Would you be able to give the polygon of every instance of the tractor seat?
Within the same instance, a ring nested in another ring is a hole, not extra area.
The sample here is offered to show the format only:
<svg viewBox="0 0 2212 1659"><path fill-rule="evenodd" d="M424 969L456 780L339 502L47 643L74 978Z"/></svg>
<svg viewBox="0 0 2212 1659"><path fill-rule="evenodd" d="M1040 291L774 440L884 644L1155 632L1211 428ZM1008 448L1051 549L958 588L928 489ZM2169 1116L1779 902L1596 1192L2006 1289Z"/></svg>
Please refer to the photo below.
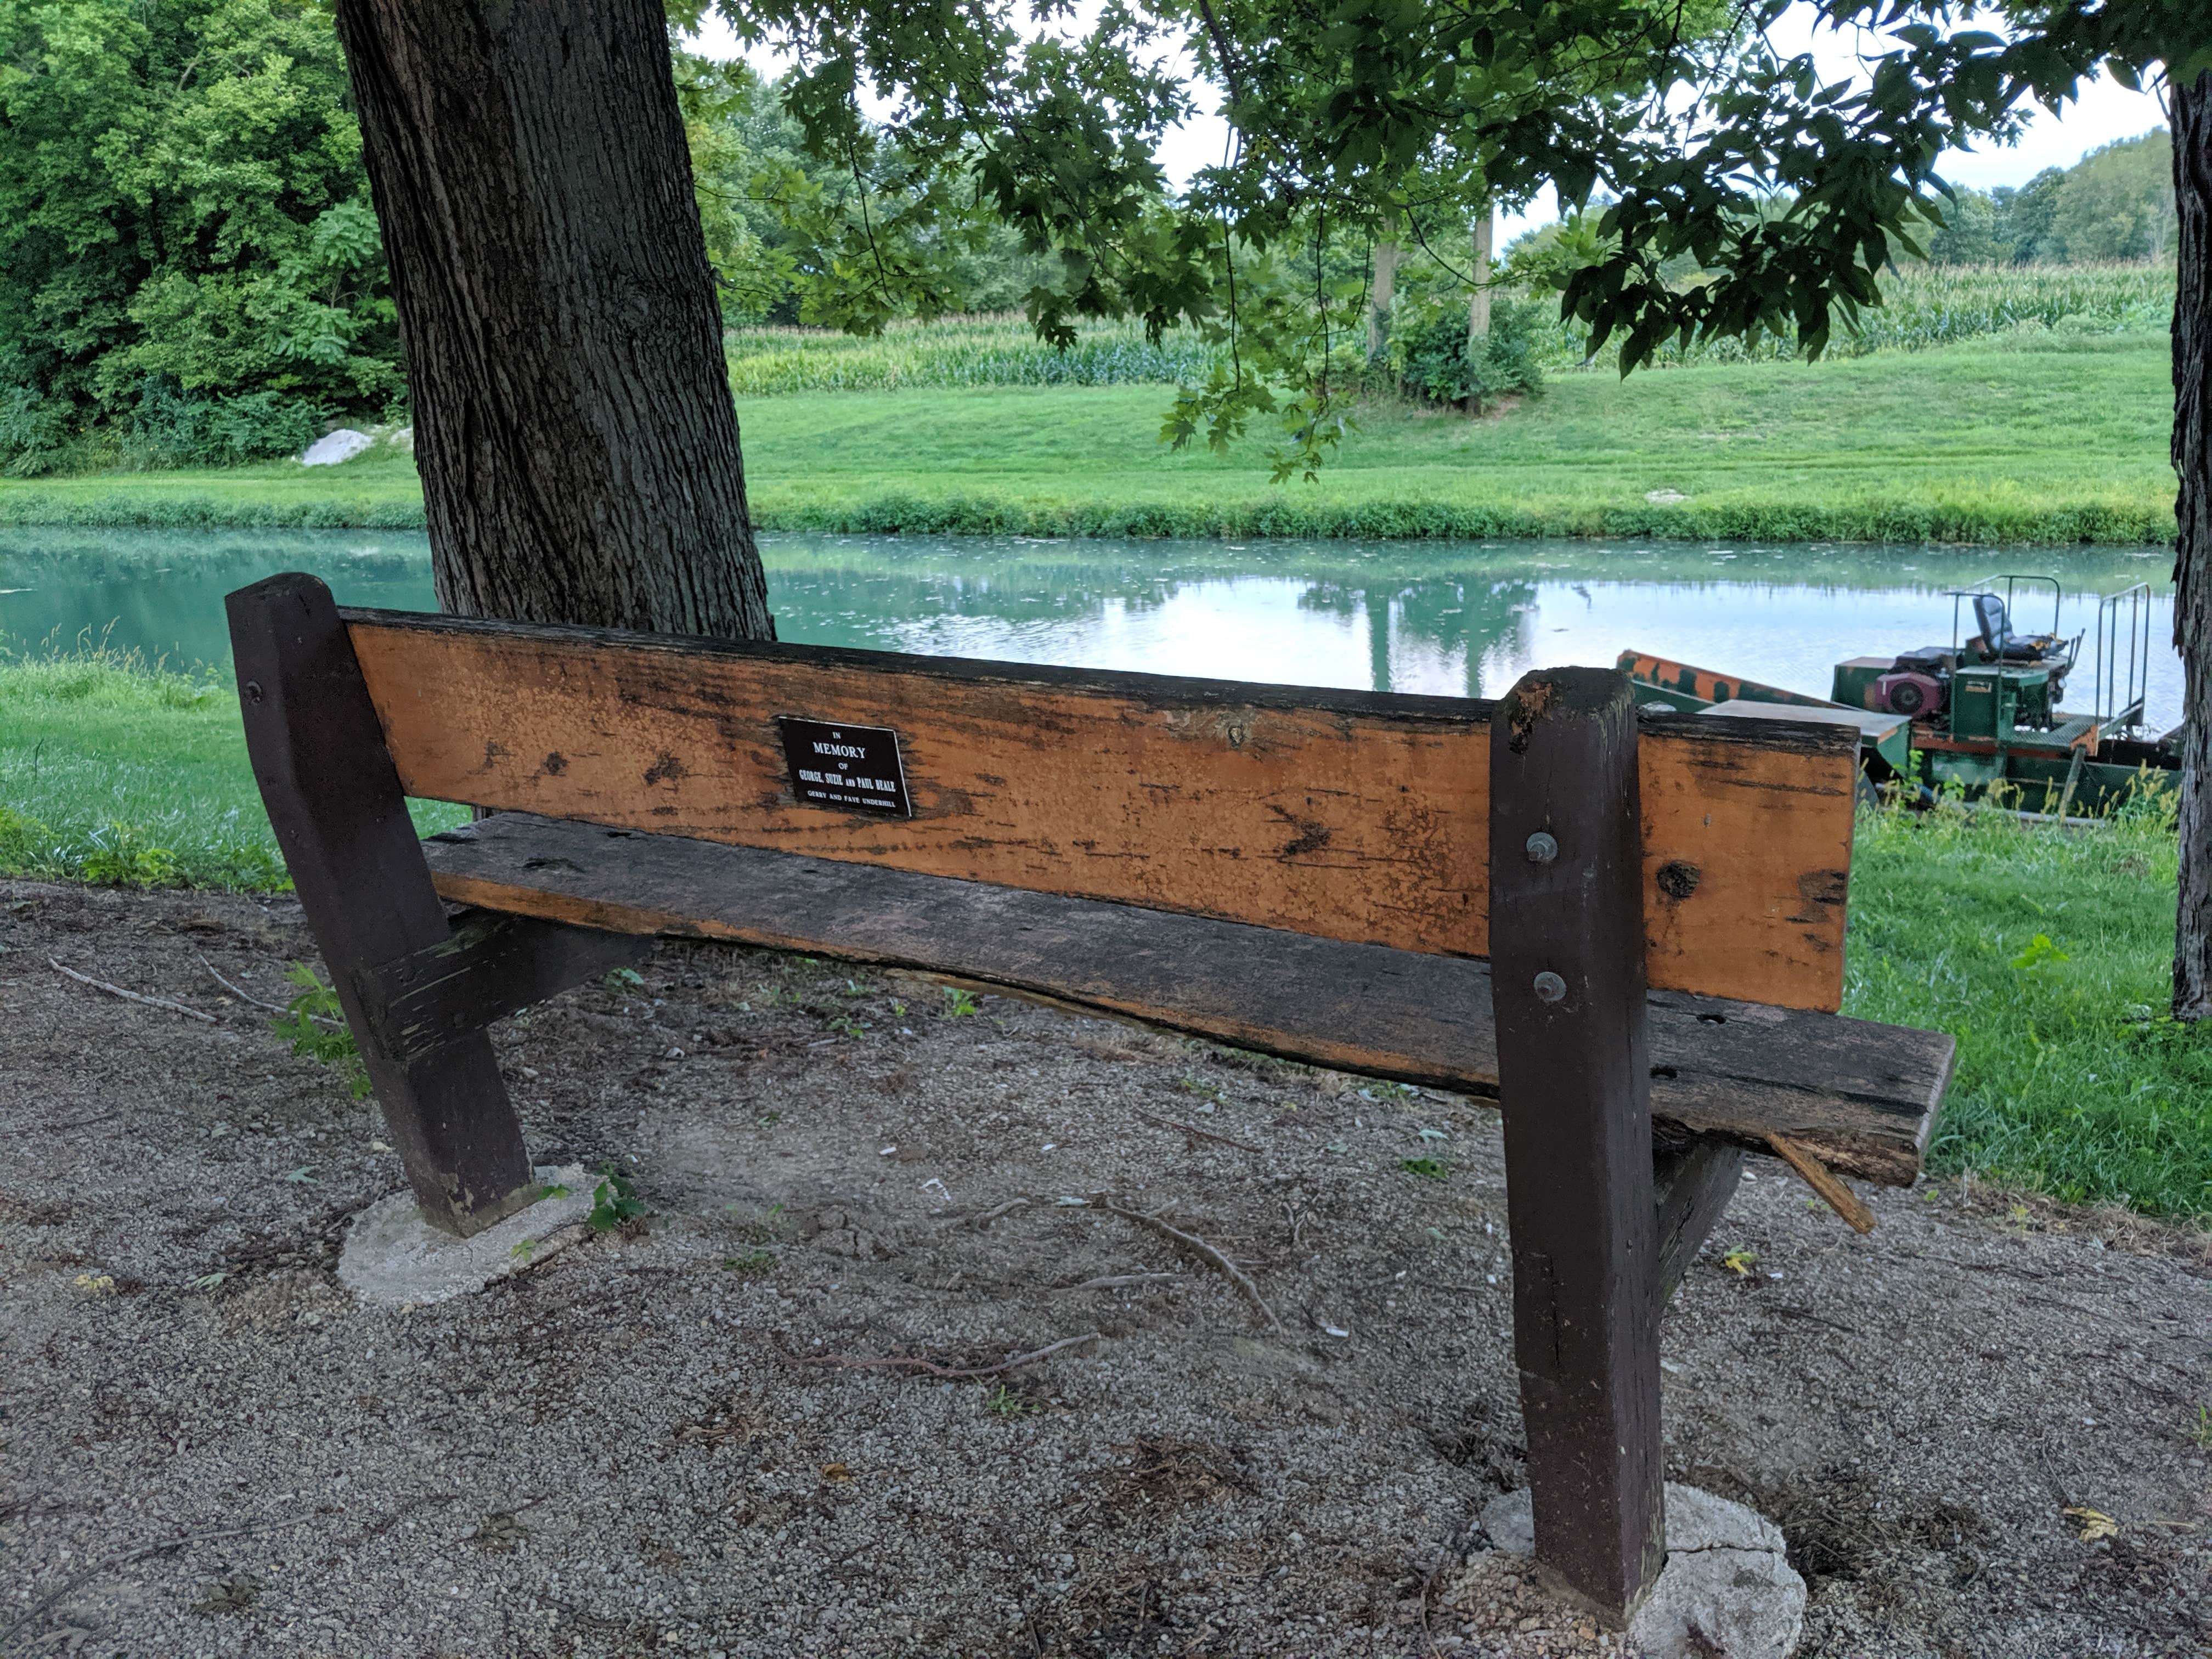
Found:
<svg viewBox="0 0 2212 1659"><path fill-rule="evenodd" d="M2051 642L2049 639L2018 635L2010 632L2006 606L2001 597L1990 592L1980 592L1972 596L1972 605L1984 652L1990 659L2033 662L2044 659Z"/></svg>

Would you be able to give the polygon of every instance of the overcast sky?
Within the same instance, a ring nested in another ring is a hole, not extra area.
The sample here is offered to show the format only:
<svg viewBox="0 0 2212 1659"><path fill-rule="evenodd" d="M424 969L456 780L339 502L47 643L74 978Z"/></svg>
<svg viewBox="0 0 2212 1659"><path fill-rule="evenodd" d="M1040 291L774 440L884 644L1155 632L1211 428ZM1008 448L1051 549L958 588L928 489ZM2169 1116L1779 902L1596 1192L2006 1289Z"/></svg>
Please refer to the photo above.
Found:
<svg viewBox="0 0 2212 1659"><path fill-rule="evenodd" d="M2018 186L2047 167L2069 167L2092 149L2163 125L2166 117L2155 94L2129 92L2106 77L2084 88L2084 95L2059 114L2038 107L2017 145L1948 153L1941 171L1950 182L1987 190L2001 185ZM1787 55L1811 46L1825 74L1838 77L1852 70L1858 51L1880 51L1880 37L1869 37L1863 47L1856 40L1827 33L1814 36L1812 9L1801 5L1773 34L1775 46ZM1158 155L1172 179L1180 184L1199 167L1220 161L1226 130L1217 116L1197 117L1168 136ZM1547 222L1557 210L1547 193L1526 214L1501 216L1498 241L1500 247L1524 228ZM736 42L717 18L696 44L707 55L723 58L740 55ZM783 66L764 54L752 53L756 67L772 76ZM1087 23L1091 6L1079 6L1079 21Z"/></svg>

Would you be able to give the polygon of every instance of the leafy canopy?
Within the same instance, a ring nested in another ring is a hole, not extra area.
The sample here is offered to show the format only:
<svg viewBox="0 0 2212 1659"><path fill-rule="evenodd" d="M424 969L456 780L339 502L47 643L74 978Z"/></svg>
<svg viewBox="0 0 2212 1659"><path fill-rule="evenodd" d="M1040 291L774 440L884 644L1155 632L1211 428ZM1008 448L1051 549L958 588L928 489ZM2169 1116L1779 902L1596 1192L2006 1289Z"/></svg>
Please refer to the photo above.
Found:
<svg viewBox="0 0 2212 1659"><path fill-rule="evenodd" d="M1179 407L1169 435L1225 441L1255 414L1278 410L1294 444L1280 470L1311 467L1342 427L1328 382L1329 329L1344 325L1320 281L1299 289L1332 233L1382 234L1413 200L1525 199L1549 183L1576 216L1551 269L1564 313L1634 368L1665 342L1785 334L1818 355L1838 317L1881 304L1877 274L1944 223L1951 192L1936 169L1945 148L2016 133L2029 100L2061 106L2102 68L2131 86L2160 65L2193 78L2212 58L2194 0L1814 0L1823 24L1866 42L1866 76L1824 85L1812 57L1776 52L1765 36L1790 0L1702 12L1676 0L1106 0L1086 27L1059 0L689 0L694 19L714 3L742 39L778 46L796 58L787 103L812 153L832 156L872 142L863 98L890 100L878 131L953 202L974 200L1013 225L1050 267L1025 301L1042 336L1065 341L1079 315L1137 317L1155 332L1182 322L1215 332L1231 349L1224 372ZM1171 200L1153 156L1163 134L1194 108L1190 66L1219 96L1233 135L1230 153ZM1675 280L1686 256L1701 280Z"/></svg>

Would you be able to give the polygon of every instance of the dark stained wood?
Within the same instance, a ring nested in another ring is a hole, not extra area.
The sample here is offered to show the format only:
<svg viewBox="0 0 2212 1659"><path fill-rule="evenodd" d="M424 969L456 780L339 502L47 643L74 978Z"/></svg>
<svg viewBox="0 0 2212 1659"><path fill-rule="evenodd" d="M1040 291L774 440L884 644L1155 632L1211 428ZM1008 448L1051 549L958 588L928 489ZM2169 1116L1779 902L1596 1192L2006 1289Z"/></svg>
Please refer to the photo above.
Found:
<svg viewBox="0 0 2212 1659"><path fill-rule="evenodd" d="M640 960L652 950L648 939L521 916L467 910L452 918L453 938L376 968L356 971L356 988L365 1018L389 1054L404 1060L422 1057L563 990Z"/></svg>
<svg viewBox="0 0 2212 1659"><path fill-rule="evenodd" d="M1419 951L1480 957L1489 951L1486 849L1489 704L1465 700L1291 688L768 644L739 644L349 611L355 641L405 787L411 794L1194 914ZM1661 987L1832 1011L1840 997L1856 759L1852 733L1815 726L1674 717L1654 724L1641 748L1650 977ZM793 714L897 730L916 815L896 820L797 805L790 792L776 717Z"/></svg>
<svg viewBox="0 0 2212 1659"><path fill-rule="evenodd" d="M227 603L248 751L270 819L425 1220L465 1237L529 1202L536 1193L532 1168L489 1041L480 1033L454 1042L431 1060L410 1060L388 1050L365 1016L355 980L359 969L447 943L451 935L344 628L323 584L311 577L280 575L228 595Z"/></svg>
<svg viewBox="0 0 2212 1659"><path fill-rule="evenodd" d="M1659 1264L1657 1302L1663 1308L1741 1183L1746 1156L1741 1147L1714 1136L1699 1136L1655 1157L1654 1171L1657 1218L1656 1232Z"/></svg>
<svg viewBox="0 0 2212 1659"><path fill-rule="evenodd" d="M1489 964L882 868L502 813L422 843L438 890L453 902L623 933L714 939L838 959L937 972L1180 1030L1285 1058L1484 1097L1498 1091ZM1912 1182L1952 1060L1949 1036L1822 1014L1664 993L1649 1002L1654 1112L1665 1120L1764 1150L1773 1129L1820 1146L1830 1166L1894 1185Z"/></svg>
<svg viewBox="0 0 2212 1659"><path fill-rule="evenodd" d="M1624 1619L1665 1562L1657 1316L1658 1267L1644 976L1637 718L1629 681L1617 671L1565 668L1527 674L1495 709L1490 757L1493 994L1514 1277L1515 1338L1539 1564L1613 1620Z"/></svg>

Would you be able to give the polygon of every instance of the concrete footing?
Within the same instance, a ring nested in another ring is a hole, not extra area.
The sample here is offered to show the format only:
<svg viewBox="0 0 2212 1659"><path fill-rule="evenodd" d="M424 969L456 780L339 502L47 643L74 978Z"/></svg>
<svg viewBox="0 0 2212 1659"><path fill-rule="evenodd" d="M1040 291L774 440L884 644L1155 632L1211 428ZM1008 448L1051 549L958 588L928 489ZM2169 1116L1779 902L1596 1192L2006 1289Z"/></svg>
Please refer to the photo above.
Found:
<svg viewBox="0 0 2212 1659"><path fill-rule="evenodd" d="M342 1285L364 1303L383 1306L427 1305L481 1289L495 1279L526 1271L581 1237L592 1205L593 1178L578 1165L537 1170L539 1181L562 1192L540 1200L469 1238L459 1239L433 1229L422 1220L411 1194L403 1190L370 1206L356 1218L343 1246L337 1274Z"/></svg>
<svg viewBox="0 0 2212 1659"><path fill-rule="evenodd" d="M1807 1587L1785 1559L1784 1537L1775 1525L1747 1507L1693 1488L1668 1482L1665 1489L1668 1559L1661 1576L1631 1620L1625 1636L1628 1651L1642 1659L1790 1659L1802 1636ZM1534 1554L1534 1542L1530 1495L1525 1489L1502 1495L1485 1508L1480 1521L1494 1547L1514 1553Z"/></svg>

